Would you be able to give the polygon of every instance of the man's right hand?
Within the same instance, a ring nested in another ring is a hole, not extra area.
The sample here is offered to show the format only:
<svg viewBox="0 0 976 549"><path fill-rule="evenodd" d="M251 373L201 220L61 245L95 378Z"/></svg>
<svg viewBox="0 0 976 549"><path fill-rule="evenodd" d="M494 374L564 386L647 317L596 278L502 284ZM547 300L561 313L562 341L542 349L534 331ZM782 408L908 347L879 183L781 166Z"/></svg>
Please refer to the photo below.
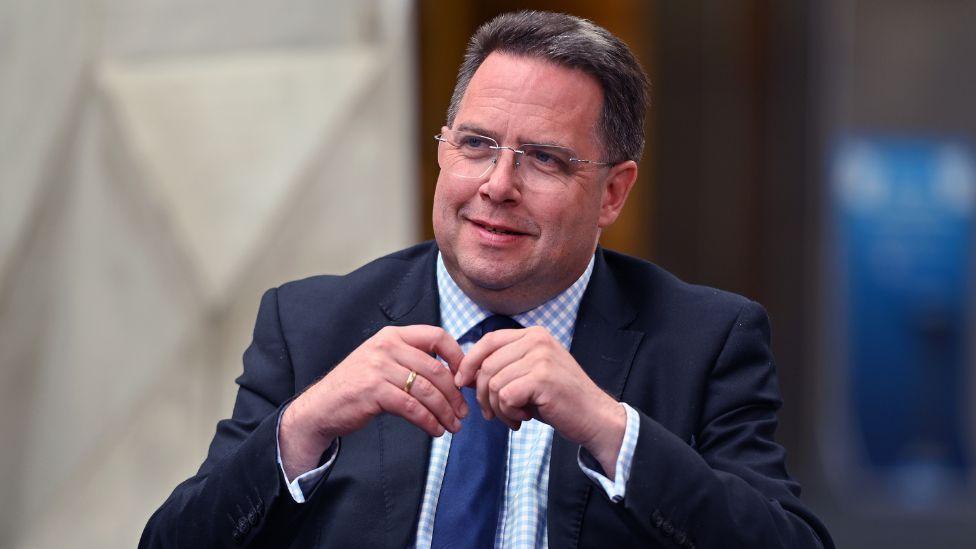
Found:
<svg viewBox="0 0 976 549"><path fill-rule="evenodd" d="M385 412L401 416L433 436L440 436L447 430L453 433L460 429L460 419L467 415L468 408L460 391L454 384L454 376L464 354L457 342L440 327L420 325L402 327L385 327L353 351L327 375L306 390L288 406L281 420L278 439L283 465L288 478L292 479L317 467L323 453L332 443L334 439L362 428L375 416ZM404 388L411 371L418 373L408 394ZM448 367L433 357L432 352L444 359Z"/></svg>

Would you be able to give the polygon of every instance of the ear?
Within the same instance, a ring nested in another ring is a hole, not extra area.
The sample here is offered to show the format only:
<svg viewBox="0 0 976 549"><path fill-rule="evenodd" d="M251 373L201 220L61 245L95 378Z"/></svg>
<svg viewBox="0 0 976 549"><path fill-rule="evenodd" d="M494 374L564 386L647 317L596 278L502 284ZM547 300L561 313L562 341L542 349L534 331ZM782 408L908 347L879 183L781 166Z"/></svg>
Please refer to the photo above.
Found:
<svg viewBox="0 0 976 549"><path fill-rule="evenodd" d="M617 218L622 210L630 191L635 183L638 173L638 167L636 162L629 160L612 167L602 191L602 197L600 215L598 221L598 227L602 229L611 225Z"/></svg>

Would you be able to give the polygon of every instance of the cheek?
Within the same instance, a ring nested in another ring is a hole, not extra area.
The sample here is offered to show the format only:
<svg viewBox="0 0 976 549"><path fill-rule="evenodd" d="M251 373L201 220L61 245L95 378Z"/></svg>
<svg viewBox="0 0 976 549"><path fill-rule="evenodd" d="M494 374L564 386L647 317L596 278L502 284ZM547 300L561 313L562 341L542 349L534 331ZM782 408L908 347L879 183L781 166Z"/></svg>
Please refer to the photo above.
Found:
<svg viewBox="0 0 976 549"><path fill-rule="evenodd" d="M443 215L445 209L449 208L453 201L448 184L439 179L435 188L433 200L433 215L435 219Z"/></svg>
<svg viewBox="0 0 976 549"><path fill-rule="evenodd" d="M569 196L555 197L545 202L545 206L538 211L539 218L545 218L548 226L555 228L559 232L550 236L555 239L566 240L574 239L596 230L600 209L599 196L581 193L571 198Z"/></svg>
<svg viewBox="0 0 976 549"><path fill-rule="evenodd" d="M598 235L598 225L599 205L589 201L582 201L574 204L572 208L562 211L558 217L558 221L554 221L549 225L557 231L550 235L550 241L561 253L573 255L588 253Z"/></svg>
<svg viewBox="0 0 976 549"><path fill-rule="evenodd" d="M432 223L435 233L442 233L453 232L458 222L458 213L466 200L464 186L455 184L441 176L438 180L433 199Z"/></svg>
<svg viewBox="0 0 976 549"><path fill-rule="evenodd" d="M466 182L453 180L448 176L442 174L438 178L434 194L434 200L435 206L442 207L452 207L456 208L468 198L471 194L470 187Z"/></svg>

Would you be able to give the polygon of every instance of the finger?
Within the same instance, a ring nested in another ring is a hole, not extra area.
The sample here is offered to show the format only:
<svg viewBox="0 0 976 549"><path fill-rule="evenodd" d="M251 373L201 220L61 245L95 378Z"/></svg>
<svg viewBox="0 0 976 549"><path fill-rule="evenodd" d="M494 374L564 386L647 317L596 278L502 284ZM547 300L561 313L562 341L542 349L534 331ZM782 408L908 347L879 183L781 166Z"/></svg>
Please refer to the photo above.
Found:
<svg viewBox="0 0 976 549"><path fill-rule="evenodd" d="M532 369L529 361L521 360L509 365L490 378L487 384L490 407L494 415L516 430L521 422L531 417L522 410L508 406L501 402L499 394L502 389L515 380L527 375Z"/></svg>
<svg viewBox="0 0 976 549"><path fill-rule="evenodd" d="M507 404L500 400L498 405L499 407L499 417L505 417L516 423L516 427L512 428L517 431L522 422L531 420L533 416L529 408L515 408L507 405Z"/></svg>
<svg viewBox="0 0 976 549"><path fill-rule="evenodd" d="M499 348L524 337L525 329L511 329L509 330L498 330L485 335L469 349L461 361L455 377L455 384L460 387L470 385L474 380L474 374L481 366L483 360Z"/></svg>
<svg viewBox="0 0 976 549"><path fill-rule="evenodd" d="M463 418L468 414L468 406L459 389L455 386L452 374L444 364L422 351L407 345L403 345L396 348L392 353L393 357L400 365L418 373L418 375L424 377L429 381L440 391L451 406L456 417Z"/></svg>
<svg viewBox="0 0 976 549"><path fill-rule="evenodd" d="M408 394L404 389L404 385L410 374L411 370L405 367L399 365L386 371L388 375L387 379L392 386L407 394L420 403L427 411L431 413L444 428L452 432L457 432L461 426L460 422L451 405L438 388L428 379L422 375L417 374Z"/></svg>
<svg viewBox="0 0 976 549"><path fill-rule="evenodd" d="M531 375L523 375L506 384L498 393L499 407L500 410L522 410L530 419L533 415L532 412L534 409L533 400L538 388Z"/></svg>
<svg viewBox="0 0 976 549"><path fill-rule="evenodd" d="M441 327L425 325L413 325L399 328L398 333L402 340L409 345L424 352L437 355L444 359L452 373L456 372L464 356L463 352L459 344Z"/></svg>
<svg viewBox="0 0 976 549"><path fill-rule="evenodd" d="M490 404L488 393L488 385L490 378L487 374L480 371L476 372L475 384L476 398L483 416L487 420L491 420L494 416L494 414Z"/></svg>
<svg viewBox="0 0 976 549"><path fill-rule="evenodd" d="M518 361L522 360L531 349L531 343L525 338L520 338L500 347L483 359L479 368L479 372L485 372L490 378L510 365Z"/></svg>
<svg viewBox="0 0 976 549"><path fill-rule="evenodd" d="M477 377L475 381L476 389L476 397L483 411L487 412L485 417L493 417L497 412L497 408L493 406L491 392L488 385L497 373L504 371L511 364L522 359L530 349L527 338L520 338L512 340L507 337L501 340L510 342L497 348L483 360L477 371Z"/></svg>
<svg viewBox="0 0 976 549"><path fill-rule="evenodd" d="M384 411L401 417L425 431L429 435L437 437L444 434L445 429L428 409L415 398L401 389L389 384L381 384L377 389L377 402Z"/></svg>
<svg viewBox="0 0 976 549"><path fill-rule="evenodd" d="M521 417L516 417L518 414L512 414L510 410L502 410L496 393L489 391L489 396L490 406L493 416L507 425L511 430L519 430L521 423Z"/></svg>

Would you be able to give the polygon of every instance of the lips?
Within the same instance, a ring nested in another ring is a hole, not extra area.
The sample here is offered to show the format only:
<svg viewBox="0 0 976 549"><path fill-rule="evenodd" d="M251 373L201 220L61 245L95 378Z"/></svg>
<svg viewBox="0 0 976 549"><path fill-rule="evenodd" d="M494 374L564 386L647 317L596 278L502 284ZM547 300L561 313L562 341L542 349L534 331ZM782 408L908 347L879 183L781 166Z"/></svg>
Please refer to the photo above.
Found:
<svg viewBox="0 0 976 549"><path fill-rule="evenodd" d="M470 219L470 221L488 232L493 234L519 236L528 234L512 227L502 224L494 223L490 223L486 221L475 219Z"/></svg>

